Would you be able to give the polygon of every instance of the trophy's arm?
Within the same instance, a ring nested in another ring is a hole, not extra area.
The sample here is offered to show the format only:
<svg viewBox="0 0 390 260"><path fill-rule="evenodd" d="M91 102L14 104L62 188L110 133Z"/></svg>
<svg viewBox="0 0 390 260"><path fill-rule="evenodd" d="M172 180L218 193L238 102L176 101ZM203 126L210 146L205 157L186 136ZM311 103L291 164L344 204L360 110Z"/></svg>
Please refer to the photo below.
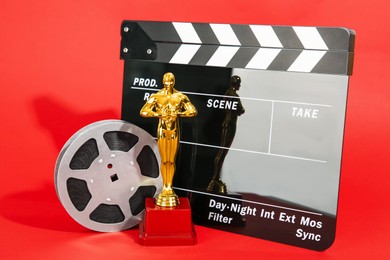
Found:
<svg viewBox="0 0 390 260"><path fill-rule="evenodd" d="M238 109L238 115L241 115L245 113L245 110L242 104L240 98L239 100L238 107L237 111Z"/></svg>
<svg viewBox="0 0 390 260"><path fill-rule="evenodd" d="M197 115L197 110L194 105L190 102L188 98L183 99L182 108L179 114L182 117L193 117Z"/></svg>
<svg viewBox="0 0 390 260"><path fill-rule="evenodd" d="M157 110L157 106L156 101L154 98L150 98L142 108L140 111L140 115L144 117L160 117L163 115Z"/></svg>

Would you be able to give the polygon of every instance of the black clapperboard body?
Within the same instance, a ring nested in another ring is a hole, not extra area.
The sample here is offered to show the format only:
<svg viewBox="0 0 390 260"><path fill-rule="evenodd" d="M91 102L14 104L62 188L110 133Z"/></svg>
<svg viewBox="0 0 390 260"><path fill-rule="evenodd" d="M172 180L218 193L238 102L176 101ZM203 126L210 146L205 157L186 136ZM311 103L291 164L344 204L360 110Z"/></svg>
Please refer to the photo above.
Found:
<svg viewBox="0 0 390 260"><path fill-rule="evenodd" d="M179 196L189 196L195 224L321 251L330 247L335 238L336 221L346 104L349 77L352 71L354 40L355 36L353 30L338 28L189 23L130 21L123 21L121 28L121 57L124 61L122 119L140 126L156 137L158 119L140 117L139 112L149 96L162 88L162 76L167 72L174 73L176 80L175 88L188 96L199 112L197 118L181 118L181 145L177 156L174 186ZM246 112L237 117L233 142L230 147L221 147L222 124L228 109L236 109L235 101L240 101ZM221 179L226 185L228 193L208 192L207 187L213 175L215 158L221 149L228 149L220 174ZM232 75L241 77L241 86L235 99L225 95Z"/></svg>

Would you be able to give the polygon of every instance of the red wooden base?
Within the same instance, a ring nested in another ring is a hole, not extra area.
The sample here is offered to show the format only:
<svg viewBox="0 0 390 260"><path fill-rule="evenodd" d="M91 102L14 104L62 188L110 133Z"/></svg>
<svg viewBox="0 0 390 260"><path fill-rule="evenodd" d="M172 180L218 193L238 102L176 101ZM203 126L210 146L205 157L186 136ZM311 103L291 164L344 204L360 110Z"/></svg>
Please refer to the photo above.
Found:
<svg viewBox="0 0 390 260"><path fill-rule="evenodd" d="M173 246L192 245L196 244L196 235L192 222L190 205L187 198L179 198L180 204L173 208L168 208L157 206L153 200L155 199L147 198L145 202L145 216L139 227L139 243L146 246Z"/></svg>

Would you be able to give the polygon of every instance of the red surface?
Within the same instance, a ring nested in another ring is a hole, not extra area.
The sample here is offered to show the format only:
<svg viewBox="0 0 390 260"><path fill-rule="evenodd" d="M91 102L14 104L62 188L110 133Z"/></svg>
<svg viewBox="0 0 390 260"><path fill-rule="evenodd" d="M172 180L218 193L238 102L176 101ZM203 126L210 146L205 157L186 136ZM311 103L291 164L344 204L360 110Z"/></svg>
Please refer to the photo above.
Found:
<svg viewBox="0 0 390 260"><path fill-rule="evenodd" d="M196 236L191 218L191 210L189 202L187 198L180 198L180 204L174 208L165 208L155 205L154 200L155 199L147 198L145 204L145 217L139 228L140 238L140 244L147 246L174 246L187 245L187 246L196 244Z"/></svg>
<svg viewBox="0 0 390 260"><path fill-rule="evenodd" d="M270 259L390 259L389 157L390 131L389 26L390 3L384 0L361 1L345 0L314 1L310 0L286 1L261 1L257 0L225 1L136 0L96 1L75 0L15 1L0 0L0 84L2 91L0 117L2 124L0 131L1 140L0 225L0 259L162 259L166 258L177 259L241 259L245 258ZM57 199L53 182L53 171L56 158L64 142L81 127L98 120L120 117L123 64L119 59L120 24L123 19L291 25L344 26L356 30L355 67L350 82L336 239L334 245L325 252L317 252L197 226L198 244L190 247L143 247L137 243L138 229L118 233L96 233L83 228L70 218Z"/></svg>

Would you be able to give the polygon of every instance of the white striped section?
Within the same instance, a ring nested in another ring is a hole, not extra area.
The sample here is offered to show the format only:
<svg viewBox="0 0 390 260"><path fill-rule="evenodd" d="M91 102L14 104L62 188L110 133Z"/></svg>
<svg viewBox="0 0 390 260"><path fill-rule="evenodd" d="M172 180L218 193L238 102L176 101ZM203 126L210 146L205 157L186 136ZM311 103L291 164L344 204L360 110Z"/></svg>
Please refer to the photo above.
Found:
<svg viewBox="0 0 390 260"><path fill-rule="evenodd" d="M250 25L250 27L261 47L270 47L283 48L283 46L273 29L272 26L256 25Z"/></svg>
<svg viewBox="0 0 390 260"><path fill-rule="evenodd" d="M207 63L206 66L212 66L225 67L233 57L239 49L239 47L227 46L220 46L213 55Z"/></svg>
<svg viewBox="0 0 390 260"><path fill-rule="evenodd" d="M245 68L254 69L267 69L268 67L276 57L282 49L276 49L260 48L252 58Z"/></svg>
<svg viewBox="0 0 390 260"><path fill-rule="evenodd" d="M241 44L239 40L233 30L229 24L210 24L211 27L218 40L221 45L236 45L240 46Z"/></svg>
<svg viewBox="0 0 390 260"><path fill-rule="evenodd" d="M169 62L169 63L184 64L188 64L196 53L200 47L202 45L186 44L182 44L176 52Z"/></svg>
<svg viewBox="0 0 390 260"><path fill-rule="evenodd" d="M328 50L329 49L328 47L319 33L316 27L293 27L294 30L303 45L305 49Z"/></svg>
<svg viewBox="0 0 390 260"><path fill-rule="evenodd" d="M173 25L179 35L180 38L182 42L187 43L195 43L200 44L202 43L192 24L191 23L187 23L173 22Z"/></svg>
<svg viewBox="0 0 390 260"><path fill-rule="evenodd" d="M311 72L314 67L321 59L324 55L325 55L326 51L305 50L304 50L297 58L294 62L289 68L288 71L305 72Z"/></svg>

